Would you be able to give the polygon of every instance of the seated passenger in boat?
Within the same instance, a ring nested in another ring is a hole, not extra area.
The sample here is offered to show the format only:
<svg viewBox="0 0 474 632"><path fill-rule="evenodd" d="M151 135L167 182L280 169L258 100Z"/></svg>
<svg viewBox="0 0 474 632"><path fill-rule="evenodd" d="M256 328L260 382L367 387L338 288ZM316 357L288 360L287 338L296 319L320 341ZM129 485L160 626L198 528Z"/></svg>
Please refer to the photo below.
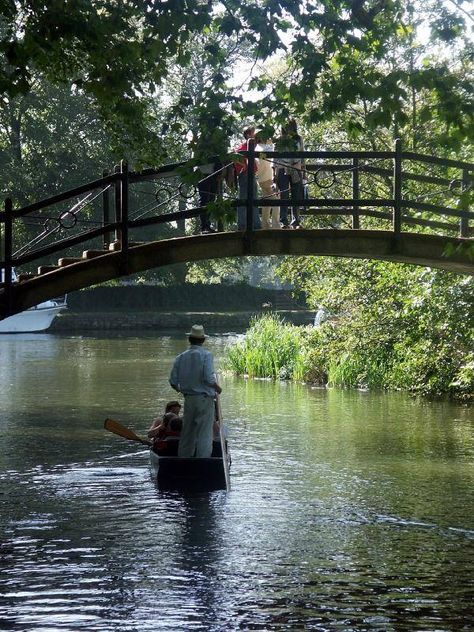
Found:
<svg viewBox="0 0 474 632"><path fill-rule="evenodd" d="M172 413L166 413L163 419L164 426L160 426L160 431L154 439L153 444L153 450L158 454L165 456L177 456L178 445L182 427L182 419Z"/></svg>
<svg viewBox="0 0 474 632"><path fill-rule="evenodd" d="M172 400L166 404L165 413L162 417L158 417L154 419L151 426L148 431L148 437L153 439L162 433L163 428L166 428L169 421L169 417L165 424L165 417L171 413L175 416L179 416L181 405L177 400Z"/></svg>
<svg viewBox="0 0 474 632"><path fill-rule="evenodd" d="M169 436L176 437L180 434L182 426L182 419L175 414L170 412L165 414L162 422L156 431L153 438L164 439Z"/></svg>
<svg viewBox="0 0 474 632"><path fill-rule="evenodd" d="M166 435L168 437L179 437L181 433L182 427L182 418L176 415L169 419L167 426Z"/></svg>

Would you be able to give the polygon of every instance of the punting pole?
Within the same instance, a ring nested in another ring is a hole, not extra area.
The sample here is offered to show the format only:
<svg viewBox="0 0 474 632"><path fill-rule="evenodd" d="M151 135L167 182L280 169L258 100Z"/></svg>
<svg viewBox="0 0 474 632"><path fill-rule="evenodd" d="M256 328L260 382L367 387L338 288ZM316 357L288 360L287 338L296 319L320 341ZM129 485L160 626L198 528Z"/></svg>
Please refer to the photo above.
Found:
<svg viewBox="0 0 474 632"><path fill-rule="evenodd" d="M224 433L223 424L222 413L220 399L219 394L216 393L216 403L217 421L219 425L219 430L221 446L223 460L226 488L227 491L230 491L230 478L228 458Z"/></svg>

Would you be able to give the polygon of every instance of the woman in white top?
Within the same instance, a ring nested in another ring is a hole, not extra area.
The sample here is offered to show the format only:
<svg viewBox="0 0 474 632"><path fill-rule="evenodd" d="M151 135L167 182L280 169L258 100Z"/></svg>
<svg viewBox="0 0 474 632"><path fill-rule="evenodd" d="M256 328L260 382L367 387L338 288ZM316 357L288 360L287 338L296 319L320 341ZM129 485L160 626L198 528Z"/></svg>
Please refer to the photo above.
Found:
<svg viewBox="0 0 474 632"><path fill-rule="evenodd" d="M263 199L271 199L277 197L273 188L274 174L273 165L273 161L260 158L257 176ZM273 206L263 206L261 211L262 229L276 229L280 228L279 207ZM275 150L271 138L266 138L263 132L258 132L256 136L257 145L255 151L264 153Z"/></svg>

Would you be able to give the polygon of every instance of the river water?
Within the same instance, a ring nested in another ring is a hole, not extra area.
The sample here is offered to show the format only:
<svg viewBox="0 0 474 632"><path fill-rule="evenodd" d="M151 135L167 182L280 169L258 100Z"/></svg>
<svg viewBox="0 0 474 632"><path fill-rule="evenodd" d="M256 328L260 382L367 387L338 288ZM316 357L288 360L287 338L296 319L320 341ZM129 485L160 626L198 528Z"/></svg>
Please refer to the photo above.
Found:
<svg viewBox="0 0 474 632"><path fill-rule="evenodd" d="M412 400L407 395L319 389L302 385L222 377L222 401L232 455L232 490L190 495L159 491L150 477L146 449L102 430L104 417L113 417L144 435L150 420L174 396L166 381L174 355L185 348L184 338L169 336L66 337L42 335L0 337L0 630L30 631L267 630L325 630L438 631L473 630L474 564L474 410L460 405ZM231 336L212 336L207 343L220 364Z"/></svg>

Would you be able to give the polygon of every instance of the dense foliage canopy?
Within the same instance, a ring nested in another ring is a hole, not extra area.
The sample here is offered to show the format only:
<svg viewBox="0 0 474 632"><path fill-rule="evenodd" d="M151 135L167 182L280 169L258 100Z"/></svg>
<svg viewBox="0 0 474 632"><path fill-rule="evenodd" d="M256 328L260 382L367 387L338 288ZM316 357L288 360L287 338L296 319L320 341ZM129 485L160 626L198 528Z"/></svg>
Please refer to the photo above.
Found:
<svg viewBox="0 0 474 632"><path fill-rule="evenodd" d="M467 65L472 61L472 45L465 41L472 18L460 3L448 5L440 0L419 3L403 0L310 0L303 2L296 0L167 0L80 0L39 3L28 0L5 0L0 6L0 97L5 104L34 91L39 82L50 82L90 99L109 129L115 131L114 146L121 150L134 148L139 158L163 157L170 132L185 142L191 119L199 121L200 133L212 132L220 125L225 133L214 140L222 149L233 121L250 116L275 123L292 113L312 124L329 119L340 113L348 113L345 125L355 133L362 126L371 130L400 127L408 121L407 104L416 109L416 96L424 92L430 96L414 115L422 124L435 116L459 142L472 132L472 86ZM242 87L240 68L252 62L253 66L248 73L254 92L251 99ZM364 106L364 123L352 120L350 107ZM170 84L187 74L187 80L170 95ZM280 60L280 74L272 73L273 60Z"/></svg>
<svg viewBox="0 0 474 632"><path fill-rule="evenodd" d="M326 381L339 385L405 389L432 395L450 394L468 398L474 396L474 279L419 267L380 262L352 261L316 258L287 258L280 272L300 290L306 290L310 305L323 307L330 316L324 324L313 332L308 352L307 380Z"/></svg>

